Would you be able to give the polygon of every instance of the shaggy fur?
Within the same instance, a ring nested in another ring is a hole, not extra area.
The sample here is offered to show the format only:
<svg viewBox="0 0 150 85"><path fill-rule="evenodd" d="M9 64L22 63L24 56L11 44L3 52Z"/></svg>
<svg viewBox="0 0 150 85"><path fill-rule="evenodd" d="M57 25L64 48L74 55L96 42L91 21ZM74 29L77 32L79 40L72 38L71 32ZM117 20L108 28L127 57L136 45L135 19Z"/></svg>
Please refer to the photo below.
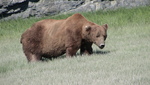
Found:
<svg viewBox="0 0 150 85"><path fill-rule="evenodd" d="M23 50L29 62L32 61L38 61L42 59L42 57L49 58L57 57L65 53L66 53L66 56L71 57L69 56L74 56L79 49L81 49L80 52L82 54L91 54L93 53L92 48L92 44L94 43L101 48L103 48L105 44L104 43L105 40L107 36L107 34L106 32L108 27L107 24L101 26L94 23L88 21L80 14L74 14L66 19L60 20L56 20L50 19L42 20L38 22L35 23L32 27L28 29L22 34L21 38L21 42L23 46Z"/></svg>

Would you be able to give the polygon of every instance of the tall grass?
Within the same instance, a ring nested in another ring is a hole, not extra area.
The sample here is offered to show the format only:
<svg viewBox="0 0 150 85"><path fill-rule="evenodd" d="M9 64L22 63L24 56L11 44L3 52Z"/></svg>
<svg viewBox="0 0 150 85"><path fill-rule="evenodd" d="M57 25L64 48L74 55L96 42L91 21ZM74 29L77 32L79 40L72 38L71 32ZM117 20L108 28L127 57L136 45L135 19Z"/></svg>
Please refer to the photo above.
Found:
<svg viewBox="0 0 150 85"><path fill-rule="evenodd" d="M86 13L82 13L88 20L96 23L101 25L107 23L109 26L108 33L108 37L106 41L106 47L102 50L101 50L93 44L94 54L90 56L79 56L68 59L69 58L61 58L55 59L51 61L45 62L27 63L26 57L23 55L21 44L19 43L21 34L34 23L40 20L49 18L52 19L63 19L73 14L71 14L54 16L50 16L39 18L18 19L17 20L1 21L0 24L0 85L150 85L150 56L149 58L150 52L150 47L149 43L150 39L150 7L149 6L145 7L142 7L127 9L122 8L117 10L99 11L91 13L92 12Z"/></svg>
<svg viewBox="0 0 150 85"><path fill-rule="evenodd" d="M111 28L119 28L129 25L133 24L136 25L136 24L138 25L143 23L145 24L149 24L150 16L149 18L150 12L147 11L150 11L150 10L149 6L146 7L141 7L137 8L129 9L122 8L117 10L101 11L102 10L93 13L93 12L86 13L82 13L87 19L98 24L103 24L108 23ZM22 33L25 29L29 28L32 24L40 20L49 18L52 19L62 19L66 18L72 14L66 14L68 15L51 16L39 18L34 18L34 17L26 19L21 19L5 21L1 21L0 26L0 37L3 37L7 35L13 34L13 35L17 33L18 35L18 33Z"/></svg>

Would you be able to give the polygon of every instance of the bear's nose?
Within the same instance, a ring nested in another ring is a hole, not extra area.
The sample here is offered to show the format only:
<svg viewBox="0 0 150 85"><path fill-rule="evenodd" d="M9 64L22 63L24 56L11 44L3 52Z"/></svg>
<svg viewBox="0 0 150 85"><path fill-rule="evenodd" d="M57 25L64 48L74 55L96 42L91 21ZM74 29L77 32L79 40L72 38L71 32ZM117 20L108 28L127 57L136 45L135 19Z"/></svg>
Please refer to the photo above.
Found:
<svg viewBox="0 0 150 85"><path fill-rule="evenodd" d="M105 46L105 44L100 44L99 48L103 49Z"/></svg>

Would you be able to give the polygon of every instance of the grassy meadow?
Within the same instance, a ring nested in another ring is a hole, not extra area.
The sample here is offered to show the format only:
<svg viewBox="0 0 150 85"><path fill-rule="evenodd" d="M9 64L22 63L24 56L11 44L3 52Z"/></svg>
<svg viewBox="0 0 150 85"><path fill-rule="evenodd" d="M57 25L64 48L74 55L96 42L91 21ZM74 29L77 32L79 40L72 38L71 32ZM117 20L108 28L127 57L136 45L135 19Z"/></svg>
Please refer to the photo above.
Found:
<svg viewBox="0 0 150 85"><path fill-rule="evenodd" d="M22 33L34 23L40 20L45 19L63 19L73 14L60 15L54 16L50 16L39 18L35 18L33 17L25 19L21 19L5 21L0 21L0 85L150 85L150 43L149 45L150 39L150 5L145 7L141 7L129 9L125 9L123 8L111 11L112 10L104 11L101 10L96 12L82 13L88 20L100 25L108 23L109 27L108 32L108 37L106 41L106 47L102 50L97 47L93 44L94 54L90 56L85 55L81 56L77 54L77 56L72 58L61 58L50 60L47 62L40 62L28 63L26 58L22 51L22 47L20 43L20 37Z"/></svg>

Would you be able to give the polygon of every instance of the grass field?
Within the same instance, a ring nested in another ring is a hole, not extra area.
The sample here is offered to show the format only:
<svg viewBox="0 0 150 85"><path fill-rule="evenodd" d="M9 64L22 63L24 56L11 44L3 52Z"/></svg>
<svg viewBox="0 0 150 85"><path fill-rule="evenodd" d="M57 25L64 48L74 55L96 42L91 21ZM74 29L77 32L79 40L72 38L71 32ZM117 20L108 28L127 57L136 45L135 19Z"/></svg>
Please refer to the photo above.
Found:
<svg viewBox="0 0 150 85"><path fill-rule="evenodd" d="M94 54L90 56L83 56L77 55L77 57L69 58L60 58L52 60L53 61L43 62L27 63L26 57L24 55L22 51L22 47L20 43L20 35L35 22L44 19L48 18L59 19L64 19L72 14L53 16L38 18L19 19L15 20L3 21L0 22L0 85L150 85L150 43L149 45L150 39L150 7L148 6L146 7L142 7L127 9L122 8L114 11L99 11L92 13L82 13L87 19L91 21L101 25L107 23L109 26L108 33L108 37L106 41L106 47L102 50L101 50L93 44Z"/></svg>

